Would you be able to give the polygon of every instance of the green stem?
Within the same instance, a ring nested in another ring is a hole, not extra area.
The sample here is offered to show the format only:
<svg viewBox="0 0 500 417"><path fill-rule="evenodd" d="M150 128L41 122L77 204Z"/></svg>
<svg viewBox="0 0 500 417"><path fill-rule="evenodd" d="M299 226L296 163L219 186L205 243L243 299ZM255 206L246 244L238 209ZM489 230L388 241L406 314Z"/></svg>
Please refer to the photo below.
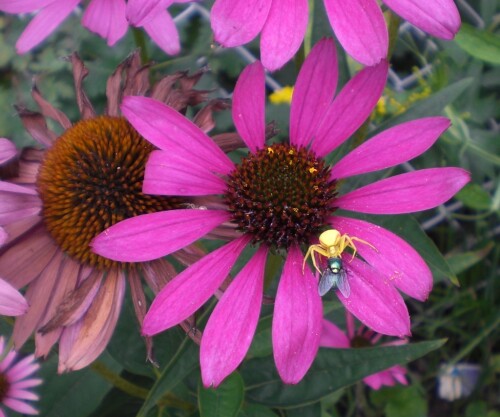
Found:
<svg viewBox="0 0 500 417"><path fill-rule="evenodd" d="M138 49L139 48L140 49L140 53L141 59L142 64L145 64L149 62L149 58L147 50L146 41L146 39L143 31L139 29L135 28L132 28L133 38L134 36L134 41Z"/></svg>
<svg viewBox="0 0 500 417"><path fill-rule="evenodd" d="M116 374L108 368L100 361L96 361L92 363L91 368L96 372L103 378L109 382L115 387L128 394L134 397L145 399L148 393L148 390L138 386L126 380L120 376Z"/></svg>
<svg viewBox="0 0 500 417"><path fill-rule="evenodd" d="M390 11L387 11L388 21L389 46L387 59L389 62L394 52L398 37L398 33L400 21L399 17Z"/></svg>

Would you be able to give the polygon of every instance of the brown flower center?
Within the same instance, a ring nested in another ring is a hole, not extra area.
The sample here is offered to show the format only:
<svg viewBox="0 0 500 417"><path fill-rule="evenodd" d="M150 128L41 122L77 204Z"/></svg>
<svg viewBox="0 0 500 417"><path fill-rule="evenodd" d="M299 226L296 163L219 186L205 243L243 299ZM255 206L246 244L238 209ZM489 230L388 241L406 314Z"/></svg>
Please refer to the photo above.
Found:
<svg viewBox="0 0 500 417"><path fill-rule="evenodd" d="M350 344L352 348L361 348L368 347L372 346L372 345L369 340L362 336L358 336L360 335L356 336L351 340Z"/></svg>
<svg viewBox="0 0 500 417"><path fill-rule="evenodd" d="M123 118L102 116L92 119L81 121L63 133L46 153L38 175L38 188L43 204L43 216L47 229L63 251L78 261L95 267L106 268L118 265L118 263L101 257L90 251L89 242L105 229L125 219L139 215L175 208L176 200L142 194L142 187L145 165L153 146L139 135L131 125Z"/></svg>
<svg viewBox="0 0 500 417"><path fill-rule="evenodd" d="M6 376L2 371L0 374L0 404L2 404L8 393L10 388L10 383Z"/></svg>
<svg viewBox="0 0 500 417"><path fill-rule="evenodd" d="M324 228L326 216L332 212L331 204L336 194L336 183L329 180L329 168L311 152L304 148L299 148L286 144L274 144L246 157L236 169L229 175L226 201L233 216L233 221L238 224L240 230L252 234L254 242L263 242L278 248L288 248L292 243L309 244L311 236L318 234Z"/></svg>

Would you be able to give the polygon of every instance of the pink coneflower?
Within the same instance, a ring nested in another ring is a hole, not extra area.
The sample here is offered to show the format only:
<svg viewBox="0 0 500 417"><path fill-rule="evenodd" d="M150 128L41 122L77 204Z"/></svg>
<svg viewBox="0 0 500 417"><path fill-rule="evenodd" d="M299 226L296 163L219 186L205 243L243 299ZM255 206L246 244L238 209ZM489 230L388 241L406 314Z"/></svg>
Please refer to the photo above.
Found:
<svg viewBox="0 0 500 417"><path fill-rule="evenodd" d="M13 316L17 316L25 313L28 309L28 305L21 293L4 280L0 278L0 315ZM0 244L2 243L0 240Z"/></svg>
<svg viewBox="0 0 500 417"><path fill-rule="evenodd" d="M15 145L7 139L5 138L0 138L0 165L2 165L16 156L17 152Z"/></svg>
<svg viewBox="0 0 500 417"><path fill-rule="evenodd" d="M107 40L108 45L112 46L124 36L129 26L143 27L157 45L168 54L177 54L180 50L180 45L178 32L172 18L165 8L174 3L185 3L187 0L170 0L159 2L155 0L156 8L146 11L152 0L129 0L127 4L125 0L90 0L86 6L82 19L83 26ZM26 1L0 0L0 11L14 14L27 13L37 13L33 19L26 28L16 44L17 53L22 54L28 52L44 40L72 13L83 0L36 0ZM135 13L142 8L141 21L137 20ZM129 15L132 19L126 20Z"/></svg>
<svg viewBox="0 0 500 417"><path fill-rule="evenodd" d="M33 415L39 414L37 410L25 401L36 401L40 398L35 394L28 390L41 384L43 380L32 377L33 373L38 370L39 366L35 361L33 353L16 363L17 354L14 350L6 349L4 338L0 336L0 354L3 359L0 362L0 404L5 406L19 413ZM0 408L0 417L5 417L6 413Z"/></svg>
<svg viewBox="0 0 500 417"><path fill-rule="evenodd" d="M333 215L336 209L378 214L397 214L429 209L449 200L469 179L469 174L460 168L425 169L388 178L339 196L337 181L347 177L379 170L402 163L424 152L450 124L442 117L420 119L399 125L372 138L331 167L324 158L351 136L371 113L385 85L388 68L387 62L361 70L334 99L337 82L337 64L333 40L323 40L316 45L304 63L297 80L291 105L290 142L265 145L265 101L264 70L260 61L248 66L242 73L235 87L232 113L235 126L250 151L237 165L206 135L185 117L155 100L137 97L124 98L122 113L140 133L160 149L151 154L146 170L143 191L157 195L200 196L200 207L140 216L117 224L100 235L91 245L98 254L119 261L144 261L165 256L223 226L233 229L232 240L183 271L166 286L155 299L144 321L143 334L153 335L177 324L192 314L210 298L226 278L245 247L258 246L257 251L229 285L207 323L201 343L201 368L204 385L217 386L243 359L251 342L258 320L262 298L265 262L269 249L273 248L286 258L276 294L272 332L275 362L281 378L287 383L297 383L304 376L316 354L321 332L322 308L317 279L307 266L303 272L304 253L323 230L332 228L367 241L373 246L358 243L358 252L366 261L347 255L345 265L350 286L350 297L337 294L344 305L366 325L381 333L402 336L410 333L409 314L398 289L419 300L425 300L432 288L432 276L424 261L411 246L389 231L367 222ZM211 205L209 196L222 196L218 205Z"/></svg>
<svg viewBox="0 0 500 417"><path fill-rule="evenodd" d="M320 341L320 346L334 348L354 348L369 347L377 344L383 336L361 325L356 331L355 329L353 315L346 313L347 335L333 323L325 319L323 321L322 333ZM396 365L387 369L363 378L364 383L376 391L383 386L393 386L397 383L407 385L406 370L403 366ZM386 346L401 345L407 342L400 339L382 344Z"/></svg>
<svg viewBox="0 0 500 417"><path fill-rule="evenodd" d="M12 336L17 349L35 332L36 356L46 356L54 344L59 340L59 371L79 369L93 361L105 348L111 337L120 313L128 280L138 320L141 324L147 307L142 285L143 277L154 292L158 292L175 271L172 265L161 259L141 264L124 264L100 257L90 251L89 242L103 230L115 223L135 215L159 212L180 207L184 200L142 194L142 184L146 160L153 149L119 113L119 105L123 94L148 94L180 111L205 99L206 93L192 89L202 73L189 76L183 72L164 77L155 84L150 86L148 67L140 66L139 53L134 53L118 67L108 80L106 91L107 105L105 115L97 115L81 85L88 72L76 53L71 56L78 105L82 116L80 121L73 125L64 113L49 104L35 86L32 96L41 109L40 113L18 108L19 115L28 131L44 149L25 148L19 157L17 174L6 174L0 170L0 226L4 227L8 239L0 249L0 276L16 288L27 287L25 295L29 305L27 313L16 320ZM206 130L212 127L211 110L219 104L215 101L198 112L197 122ZM175 256L185 266L202 256L197 248L187 248ZM59 136L46 125L46 116L58 123L63 133ZM150 353L152 341L147 338L146 342Z"/></svg>
<svg viewBox="0 0 500 417"><path fill-rule="evenodd" d="M227 47L234 47L248 43L260 34L261 61L265 68L272 71L281 67L295 55L304 38L308 22L308 0L257 0L250 2L246 0L216 0L211 11L211 23L216 41ZM377 0L323 0L333 30L339 41L348 54L361 63L367 65L375 65L388 55L388 34L386 24ZM440 0L427 3L423 0L383 0L386 5L399 15L417 27L430 34L445 39L452 39L459 29L460 17L453 0Z"/></svg>

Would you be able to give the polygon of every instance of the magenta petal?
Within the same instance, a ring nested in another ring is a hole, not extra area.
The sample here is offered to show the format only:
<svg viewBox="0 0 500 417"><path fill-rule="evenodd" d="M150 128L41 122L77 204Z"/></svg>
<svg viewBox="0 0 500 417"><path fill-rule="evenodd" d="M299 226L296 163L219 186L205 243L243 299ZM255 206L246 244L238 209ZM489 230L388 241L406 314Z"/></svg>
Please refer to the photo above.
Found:
<svg viewBox="0 0 500 417"><path fill-rule="evenodd" d="M40 9L44 7L55 0L0 0L0 11L14 14L23 13L30 13Z"/></svg>
<svg viewBox="0 0 500 417"><path fill-rule="evenodd" d="M16 43L16 49L19 54L24 54L39 44L57 28L60 24L74 9L80 2L80 0L66 0L64 1L54 1L38 12L38 13L28 25Z"/></svg>
<svg viewBox="0 0 500 417"><path fill-rule="evenodd" d="M364 324L378 333L401 337L410 335L410 320L407 308L402 297L392 284L377 271L369 265L356 258L351 261L349 257L344 262L344 266L347 272L350 288L350 295L347 299L337 290L337 295L340 300L349 311Z"/></svg>
<svg viewBox="0 0 500 417"><path fill-rule="evenodd" d="M438 168L424 169L387 178L358 189L338 198L335 203L337 207L348 210L374 214L397 214L408 213L430 209L444 203L454 196L464 185L470 181L470 173L460 168L446 167L448 168Z"/></svg>
<svg viewBox="0 0 500 417"><path fill-rule="evenodd" d="M376 251L365 244L355 242L358 253L383 276L387 277L389 282L408 295L421 301L426 300L433 286L433 276L428 266L415 249L397 235L379 226L360 220L336 216L329 219L335 229L339 230L342 234L346 233L352 237L357 237L368 242L375 247Z"/></svg>
<svg viewBox="0 0 500 417"><path fill-rule="evenodd" d="M388 48L388 34L386 24L382 13L376 0L324 0L326 11L332 27L338 40L347 53L362 64L370 66L374 65L378 63L387 56Z"/></svg>
<svg viewBox="0 0 500 417"><path fill-rule="evenodd" d="M107 258L124 262L141 262L160 258L184 247L200 238L225 221L229 220L229 215L226 211L212 210L197 210L187 209L185 210L171 210L147 214L127 219L112 226L101 233L91 243L92 250L96 253Z"/></svg>
<svg viewBox="0 0 500 417"><path fill-rule="evenodd" d="M20 294L18 290L13 287L7 282L0 278L0 314L8 316L17 316L25 313L28 309L28 305L24 297Z"/></svg>
<svg viewBox="0 0 500 417"><path fill-rule="evenodd" d="M143 185L143 192L147 194L160 195L191 196L199 195L222 194L226 191L227 187L225 182L219 177L213 174L210 170L194 161L193 159L180 154L174 154L159 150L151 153L146 166Z"/></svg>
<svg viewBox="0 0 500 417"><path fill-rule="evenodd" d="M254 256L238 274L225 292L212 313L204 330L200 348L200 360L203 383L205 387L216 387L241 363L249 348L257 326L261 308L263 293L264 271L268 248L262 245Z"/></svg>
<svg viewBox="0 0 500 417"><path fill-rule="evenodd" d="M144 25L144 29L155 43L165 52L170 55L174 55L179 53L181 49L178 30L174 21L170 14L165 10L164 10L157 14Z"/></svg>
<svg viewBox="0 0 500 417"><path fill-rule="evenodd" d="M322 323L322 332L320 340L320 347L341 348L350 348L350 343L349 339L344 332L333 323L323 318Z"/></svg>
<svg viewBox="0 0 500 417"><path fill-rule="evenodd" d="M250 150L255 153L257 149L263 149L265 138L265 75L261 62L257 61L252 64L247 66L240 75L235 87L233 98L232 117L238 132Z"/></svg>
<svg viewBox="0 0 500 417"><path fill-rule="evenodd" d="M460 28L461 20L458 10L453 0L435 0L430 4L417 0L384 0L382 1L396 13L420 29L434 36L449 40L453 38Z"/></svg>
<svg viewBox="0 0 500 417"><path fill-rule="evenodd" d="M124 0L92 0L87 7L83 16L82 21L83 26L107 40L109 46L112 46L125 35L128 28L128 23L125 16L126 5Z"/></svg>
<svg viewBox="0 0 500 417"><path fill-rule="evenodd" d="M443 117L428 117L400 124L383 132L368 140L341 159L331 170L331 179L339 179L351 176L383 169L405 162L421 154L429 148L450 125L450 121Z"/></svg>
<svg viewBox="0 0 500 417"><path fill-rule="evenodd" d="M290 143L299 147L308 145L314 135L316 128L319 124L332 101L336 91L338 76L338 69L335 45L331 39L325 39L318 42L313 48L301 67L293 92L290 115Z"/></svg>
<svg viewBox="0 0 500 417"><path fill-rule="evenodd" d="M386 82L388 71L388 63L383 61L375 66L366 68L361 71L352 78L345 86L328 109L316 133L316 137L312 142L311 146L318 156L322 157L338 147L356 131L370 115L382 93Z"/></svg>
<svg viewBox="0 0 500 417"><path fill-rule="evenodd" d="M144 319L142 330L143 335L152 336L179 323L196 312L216 291L227 277L236 260L250 240L246 235L225 245L202 258L179 274L158 293Z"/></svg>
<svg viewBox="0 0 500 417"><path fill-rule="evenodd" d="M0 181L0 224L5 225L29 217L37 215L40 211L42 207L42 203L36 190L7 182Z"/></svg>
<svg viewBox="0 0 500 417"><path fill-rule="evenodd" d="M309 13L308 8L308 0L276 0L272 2L270 11L261 33L261 59L265 68L271 71L274 71L280 68L293 57L299 48L304 38L307 27Z"/></svg>
<svg viewBox="0 0 500 417"><path fill-rule="evenodd" d="M193 160L203 164L207 161L211 162L213 170L222 174L227 174L234 169L234 164L220 148L203 132L193 123L172 108L151 98L130 96L123 99L121 107L122 112L127 119L139 133L158 148L175 153L180 149L187 153L191 153Z"/></svg>
<svg viewBox="0 0 500 417"><path fill-rule="evenodd" d="M254 39L262 29L267 18L273 0L255 0L251 1L245 0L216 0L212 8L210 18L215 40L226 47L233 47L242 45Z"/></svg>
<svg viewBox="0 0 500 417"><path fill-rule="evenodd" d="M159 13L162 12L174 2L174 0L128 0L127 5L127 18L131 24L138 27L142 26Z"/></svg>
<svg viewBox="0 0 500 417"><path fill-rule="evenodd" d="M16 146L9 140L4 138L0 138L0 165L6 162L15 156L16 156L17 152Z"/></svg>
<svg viewBox="0 0 500 417"><path fill-rule="evenodd" d="M302 379L312 364L318 350L322 327L322 304L317 288L317 282L308 267L302 273L302 266L304 257L297 246L292 246L289 251L280 280L275 301L272 329L273 352L278 373L284 382L290 384L296 384Z"/></svg>

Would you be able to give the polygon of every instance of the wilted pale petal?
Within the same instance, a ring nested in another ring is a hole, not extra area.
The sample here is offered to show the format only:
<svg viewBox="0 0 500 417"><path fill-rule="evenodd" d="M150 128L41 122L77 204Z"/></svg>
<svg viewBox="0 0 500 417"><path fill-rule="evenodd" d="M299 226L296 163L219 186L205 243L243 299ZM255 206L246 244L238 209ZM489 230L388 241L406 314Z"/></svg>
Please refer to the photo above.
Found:
<svg viewBox="0 0 500 417"><path fill-rule="evenodd" d="M339 179L351 176L375 171L391 167L407 161L425 152L450 125L450 121L443 117L428 117L400 124L383 132L368 140L341 159L331 170L331 179Z"/></svg>
<svg viewBox="0 0 500 417"><path fill-rule="evenodd" d="M227 187L225 182L218 176L213 174L210 170L210 160L203 166L189 157L190 155L175 154L159 150L151 153L147 162L144 177L143 188L143 192L147 194L162 195L188 196L218 194L223 194Z"/></svg>
<svg viewBox="0 0 500 417"><path fill-rule="evenodd" d="M322 317L322 304L317 288L317 282L308 267L302 273L303 256L298 246L292 246L288 253L278 287L276 296L272 326L273 353L278 373L284 382L290 384L296 384L303 378L311 365L317 352L321 335Z"/></svg>
<svg viewBox="0 0 500 417"><path fill-rule="evenodd" d="M121 111L134 128L145 138L160 149L175 152L180 148L186 152L191 152L193 160L201 162L211 161L212 169L222 174L227 174L234 169L234 164L220 148L203 132L183 115L165 104L150 98L129 96L122 100Z"/></svg>
<svg viewBox="0 0 500 417"><path fill-rule="evenodd" d="M261 62L257 61L246 67L240 75L236 84L233 95L232 117L237 130L240 135L250 150L255 153L257 149L263 149L265 138L265 75Z"/></svg>
<svg viewBox="0 0 500 417"><path fill-rule="evenodd" d="M341 348L350 348L350 343L349 339L343 331L339 329L336 325L328 320L324 319L322 321L322 331L320 341L320 347Z"/></svg>
<svg viewBox="0 0 500 417"><path fill-rule="evenodd" d="M360 220L336 216L329 219L333 227L344 234L364 240L372 245L375 249L363 243L355 242L358 253L382 276L406 294L421 301L426 300L433 286L433 276L428 266L415 249L397 235L377 225Z"/></svg>
<svg viewBox="0 0 500 417"><path fill-rule="evenodd" d="M227 277L236 260L249 241L249 237L243 236L210 253L183 271L165 286L156 297L144 319L142 330L143 335L151 336L169 328L181 322L196 312L216 291Z"/></svg>
<svg viewBox="0 0 500 417"><path fill-rule="evenodd" d="M0 314L8 316L17 316L25 313L28 309L28 305L24 297L20 294L18 290L13 287L7 282L0 278Z"/></svg>
<svg viewBox="0 0 500 417"><path fill-rule="evenodd" d="M18 53L21 54L25 53L40 43L56 29L60 24L74 9L81 0L66 0L64 1L56 1L48 5L38 12L38 13L28 25L16 43L16 48Z"/></svg>
<svg viewBox="0 0 500 417"><path fill-rule="evenodd" d="M337 290L337 295L340 300L349 311L364 324L378 333L401 337L410 335L410 320L407 308L402 297L392 284L386 279L376 270L369 265L356 258L351 260L347 255L344 259L344 267L348 275L348 279L350 287L350 295L347 299Z"/></svg>
<svg viewBox="0 0 500 417"><path fill-rule="evenodd" d="M376 0L324 0L324 2L328 17L337 38L347 53L362 64L370 66L378 63L387 56L388 50L388 34L386 24L382 13Z"/></svg>
<svg viewBox="0 0 500 417"><path fill-rule="evenodd" d="M339 146L355 132L363 123L368 118L381 95L386 82L388 71L388 63L384 61L375 66L366 68L357 74L347 83L326 112L313 140L311 145L316 154L321 157L326 155Z"/></svg>
<svg viewBox="0 0 500 417"><path fill-rule="evenodd" d="M272 3L268 16L261 33L261 41L260 46L262 63L267 70L274 71L280 68L294 56L302 43L306 32L309 14L308 7L308 0L274 0Z"/></svg>
<svg viewBox="0 0 500 417"><path fill-rule="evenodd" d="M144 29L155 43L165 52L170 55L174 55L179 53L181 48L178 31L174 21L170 15L165 9L146 22L144 25Z"/></svg>
<svg viewBox="0 0 500 417"><path fill-rule="evenodd" d="M265 263L268 249L262 245L256 253L238 274L225 292L212 313L204 330L200 348L200 360L203 384L207 387L216 387L241 363L249 348L258 323L262 301Z"/></svg>
<svg viewBox="0 0 500 417"><path fill-rule="evenodd" d="M240 46L250 41L256 37L263 27L268 15L273 0L256 0L252 1L244 0L216 0L212 7L210 19L215 40L224 46L229 47Z"/></svg>
<svg viewBox="0 0 500 417"><path fill-rule="evenodd" d="M384 0L382 1L396 13L420 29L434 36L448 40L452 39L459 30L461 22L458 10L453 0L433 0L431 4L417 0Z"/></svg>
<svg viewBox="0 0 500 417"><path fill-rule="evenodd" d="M16 156L17 152L15 145L9 140L4 138L0 138L0 164L2 164L7 161Z"/></svg>
<svg viewBox="0 0 500 417"><path fill-rule="evenodd" d="M326 110L331 103L336 91L338 76L338 69L336 52L334 43L332 39L325 39L318 42L313 48L301 67L293 92L290 114L290 143L296 146L307 146L314 135L316 128L322 119Z"/></svg>
<svg viewBox="0 0 500 417"><path fill-rule="evenodd" d="M92 250L96 253L107 258L124 262L142 262L159 258L167 255L186 246L200 238L225 221L229 220L230 214L221 210L197 210L187 209L185 210L171 210L152 213L129 218L110 227L96 237L91 243Z"/></svg>
<svg viewBox="0 0 500 417"><path fill-rule="evenodd" d="M124 0L92 0L86 8L82 20L83 26L107 40L108 45L112 46L125 35L128 28L128 23L125 16L126 4Z"/></svg>
<svg viewBox="0 0 500 417"><path fill-rule="evenodd" d="M408 213L430 209L444 203L454 196L470 179L470 173L460 168L446 167L448 168L438 168L424 169L394 176L376 182L358 189L338 198L336 202L336 206L343 209L374 214L397 214Z"/></svg>

